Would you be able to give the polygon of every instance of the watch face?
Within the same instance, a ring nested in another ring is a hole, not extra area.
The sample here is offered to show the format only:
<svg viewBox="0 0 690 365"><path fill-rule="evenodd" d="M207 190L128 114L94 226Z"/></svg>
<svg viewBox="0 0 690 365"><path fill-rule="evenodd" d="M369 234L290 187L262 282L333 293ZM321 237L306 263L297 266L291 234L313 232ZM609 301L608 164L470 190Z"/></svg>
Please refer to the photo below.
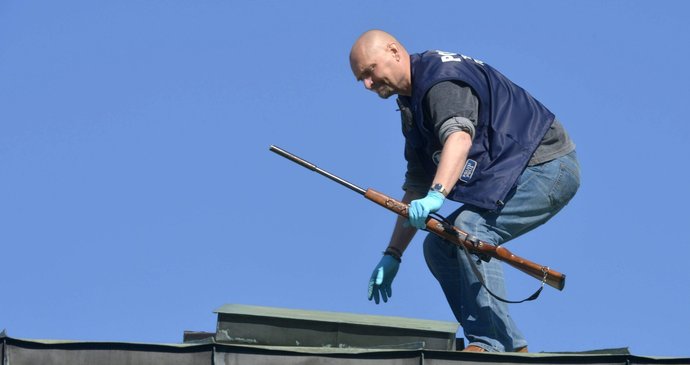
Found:
<svg viewBox="0 0 690 365"><path fill-rule="evenodd" d="M432 185L432 190L435 191L443 193L445 190L442 184L437 184L439 183Z"/></svg>

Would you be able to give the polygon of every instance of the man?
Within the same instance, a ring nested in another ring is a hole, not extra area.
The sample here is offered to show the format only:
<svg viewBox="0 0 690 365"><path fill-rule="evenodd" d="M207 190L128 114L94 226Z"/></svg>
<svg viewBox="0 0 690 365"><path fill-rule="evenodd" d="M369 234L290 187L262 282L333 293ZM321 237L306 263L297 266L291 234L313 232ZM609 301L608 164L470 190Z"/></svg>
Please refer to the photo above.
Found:
<svg viewBox="0 0 690 365"><path fill-rule="evenodd" d="M356 79L384 99L396 94L402 118L407 165L403 201L410 204L409 220L398 218L389 243L369 282L369 300L386 302L391 295L391 284L398 270L402 255L418 229L423 228L429 214L440 209L446 199L465 203L448 217L458 228L494 245L500 245L529 231L546 222L567 204L579 188L579 169L574 144L551 112L524 90L485 63L457 53L433 51L410 55L392 35L379 30L371 30L360 36L353 45L350 54L350 64ZM428 234L424 242L424 255L431 272L439 282L469 344L465 350L483 352L527 352L527 342L511 318L506 304L497 300L483 289L464 252L433 234ZM498 296L505 297L503 271L497 259L477 265L487 287Z"/></svg>

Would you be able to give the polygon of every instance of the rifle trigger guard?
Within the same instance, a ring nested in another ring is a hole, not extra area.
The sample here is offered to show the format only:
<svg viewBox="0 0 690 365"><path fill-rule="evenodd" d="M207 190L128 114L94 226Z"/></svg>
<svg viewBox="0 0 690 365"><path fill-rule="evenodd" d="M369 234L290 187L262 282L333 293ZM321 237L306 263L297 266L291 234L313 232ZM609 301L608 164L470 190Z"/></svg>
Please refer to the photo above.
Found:
<svg viewBox="0 0 690 365"><path fill-rule="evenodd" d="M471 234L467 234L465 241L466 239L466 241L471 243L473 247L477 249L478 252L480 250L478 249L482 246L482 242L475 236ZM491 257L485 254L477 253L474 254L478 257L477 264L481 263L479 262L481 261L490 262L491 258Z"/></svg>
<svg viewBox="0 0 690 365"><path fill-rule="evenodd" d="M473 246L473 247L478 248L481 244L479 240L476 236L469 234L468 234L466 238L466 241L470 242Z"/></svg>
<svg viewBox="0 0 690 365"><path fill-rule="evenodd" d="M442 216L432 212L431 216L433 216L438 219L439 224L445 232L454 234L462 241L469 242L476 249L474 255L478 257L477 264L481 261L489 262L491 259L490 255L479 253L479 251L483 244L477 237L471 234L462 232L462 231L454 229L453 225Z"/></svg>

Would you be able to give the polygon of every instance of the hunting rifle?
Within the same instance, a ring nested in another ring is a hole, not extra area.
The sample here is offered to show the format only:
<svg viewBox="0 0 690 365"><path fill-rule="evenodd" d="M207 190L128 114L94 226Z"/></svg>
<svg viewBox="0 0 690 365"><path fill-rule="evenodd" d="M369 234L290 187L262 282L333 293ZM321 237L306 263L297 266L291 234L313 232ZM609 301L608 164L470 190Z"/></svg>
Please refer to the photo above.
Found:
<svg viewBox="0 0 690 365"><path fill-rule="evenodd" d="M559 290L563 289L565 285L565 275L556 271L515 255L502 246L496 246L480 240L473 236L444 221L430 216L426 222L426 230L434 233L453 244L463 247L486 261L492 258L498 259L531 276ZM370 188L366 190L328 172L319 168L315 165L271 144L270 150L308 169L318 173L360 194L381 206L403 217L408 217L408 211L409 205L385 195Z"/></svg>

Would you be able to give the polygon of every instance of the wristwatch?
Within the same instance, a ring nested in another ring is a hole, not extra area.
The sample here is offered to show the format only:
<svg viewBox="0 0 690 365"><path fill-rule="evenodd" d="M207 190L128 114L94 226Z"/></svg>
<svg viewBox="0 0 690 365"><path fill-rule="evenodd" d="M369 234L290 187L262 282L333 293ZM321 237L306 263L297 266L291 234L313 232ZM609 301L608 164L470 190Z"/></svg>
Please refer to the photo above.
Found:
<svg viewBox="0 0 690 365"><path fill-rule="evenodd" d="M445 196L446 196L447 192L445 188L442 184L438 183L437 183L433 185L430 190L438 192Z"/></svg>

